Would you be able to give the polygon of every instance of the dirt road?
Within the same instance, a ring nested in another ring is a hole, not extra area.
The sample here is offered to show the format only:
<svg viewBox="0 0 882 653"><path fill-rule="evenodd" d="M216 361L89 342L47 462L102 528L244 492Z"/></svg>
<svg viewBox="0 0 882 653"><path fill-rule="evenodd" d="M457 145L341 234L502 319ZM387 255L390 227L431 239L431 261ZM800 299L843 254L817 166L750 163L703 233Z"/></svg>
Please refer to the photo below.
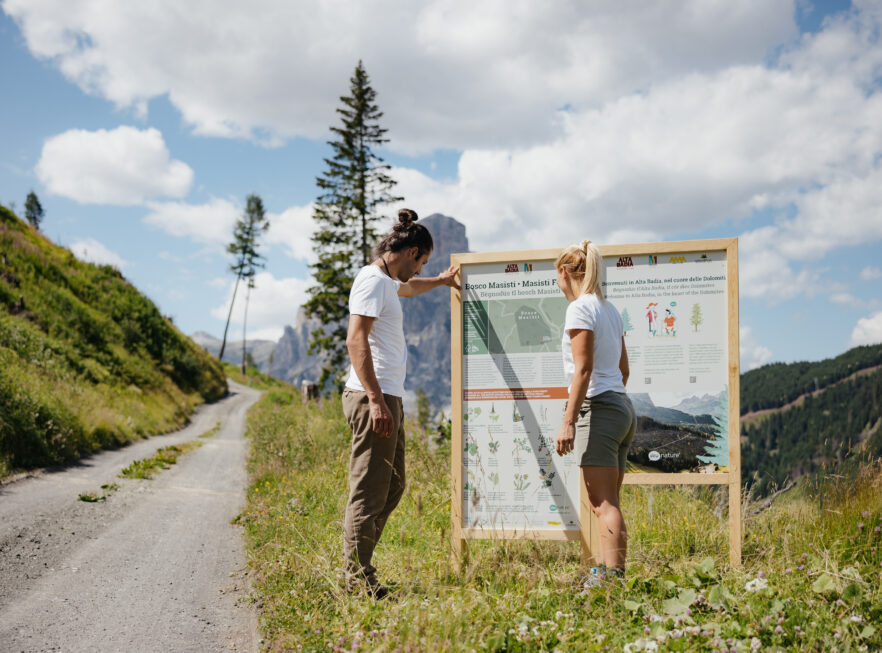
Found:
<svg viewBox="0 0 882 653"><path fill-rule="evenodd" d="M231 396L219 402L198 408L188 428L90 457L73 466L0 486L0 651L255 651L258 647L255 611L248 600L241 529L230 523L244 506L246 443L244 436L246 411L259 397L258 391L230 382ZM222 427L198 449L179 458L177 464L148 480L120 480L117 473L133 460L150 457L159 447L194 440L220 422ZM120 487L104 501L89 504L78 500L79 493L102 493L101 484L119 483Z"/></svg>

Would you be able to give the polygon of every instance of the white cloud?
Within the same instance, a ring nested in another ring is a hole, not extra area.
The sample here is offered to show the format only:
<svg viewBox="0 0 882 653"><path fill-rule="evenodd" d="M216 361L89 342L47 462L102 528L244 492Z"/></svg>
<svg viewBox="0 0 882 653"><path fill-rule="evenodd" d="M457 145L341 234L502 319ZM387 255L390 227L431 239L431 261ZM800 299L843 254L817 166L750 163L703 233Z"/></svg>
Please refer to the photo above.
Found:
<svg viewBox="0 0 882 653"><path fill-rule="evenodd" d="M91 238L86 238L74 241L69 248L80 260L100 264L111 265L121 270L130 264L117 254L96 240Z"/></svg>
<svg viewBox="0 0 882 653"><path fill-rule="evenodd" d="M199 133L275 140L296 135L322 137L357 60L363 59L378 91L397 149L492 147L545 140L555 132L554 109L597 107L620 95L647 88L684 73L714 71L734 64L761 63L771 51L796 37L793 0L687 1L650 4L637 0L608 3L544 3L504 0L432 0L422 3L369 0L355 4L330 0L264 0L249 4L227 0L175 3L169 0L146 3L108 2L104 0L3 0L3 10L15 19L32 54L53 61L67 78L85 90L143 115L150 99L165 95Z"/></svg>
<svg viewBox="0 0 882 653"><path fill-rule="evenodd" d="M878 311L868 317L859 319L851 335L850 345L852 346L877 344L882 342L882 311Z"/></svg>
<svg viewBox="0 0 882 653"><path fill-rule="evenodd" d="M296 206L288 208L280 214L268 213L269 227L266 233L266 242L271 245L276 244L282 245L289 256L293 258L306 260L312 262L316 259L310 238L315 228L312 216L313 204L303 206Z"/></svg>
<svg viewBox="0 0 882 653"><path fill-rule="evenodd" d="M306 289L312 285L312 279L287 278L277 279L269 272L261 272L256 275L254 288L251 292L248 308L247 326L249 339L259 337L263 339L276 340L281 337L285 326L295 323L298 310L307 298ZM241 283L236 297L236 302L230 324L241 326L244 315L245 300L247 289ZM234 281L230 281L224 303L211 310L211 316L225 322L233 293Z"/></svg>
<svg viewBox="0 0 882 653"><path fill-rule="evenodd" d="M874 266L866 266L861 270L860 274L860 278L867 281L882 278L882 269Z"/></svg>
<svg viewBox="0 0 882 653"><path fill-rule="evenodd" d="M151 212L143 219L146 223L157 227L174 236L187 237L198 242L213 244L226 244L231 240L235 223L241 212L241 208L231 201L220 198L212 198L208 203L197 205L182 202L148 203Z"/></svg>
<svg viewBox="0 0 882 653"><path fill-rule="evenodd" d="M51 193L73 199L80 203L136 205L154 197L182 197L188 193L193 180L193 170L183 162L171 159L161 133L153 127L142 131L126 125L112 130L89 131L74 129L47 139L35 170L38 177Z"/></svg>
<svg viewBox="0 0 882 653"><path fill-rule="evenodd" d="M742 326L739 331L740 335L740 363L742 373L762 366L769 362L772 358L772 351L768 348L758 343L753 336L749 326Z"/></svg>

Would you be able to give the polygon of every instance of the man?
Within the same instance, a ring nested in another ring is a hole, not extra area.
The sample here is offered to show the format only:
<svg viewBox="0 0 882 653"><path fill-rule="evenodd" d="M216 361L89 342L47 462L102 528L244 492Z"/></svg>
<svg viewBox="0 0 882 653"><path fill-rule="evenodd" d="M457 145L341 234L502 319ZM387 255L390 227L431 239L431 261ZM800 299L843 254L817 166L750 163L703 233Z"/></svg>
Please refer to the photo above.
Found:
<svg viewBox="0 0 882 653"><path fill-rule="evenodd" d="M456 270L452 266L436 278L416 279L434 249L431 234L423 225L417 223L417 213L403 208L399 213L399 221L376 248L376 261L360 270L354 281L349 300L350 316L346 343L351 362L350 373L343 396L343 411L353 433L349 473L350 492L344 522L344 552L346 585L350 592L364 585L375 599L385 598L389 590L378 582L375 569L371 563L373 553L388 518L403 494L405 483L405 450L402 403L407 353L403 329L403 316L399 297L412 297L442 285L459 288L455 280Z"/></svg>

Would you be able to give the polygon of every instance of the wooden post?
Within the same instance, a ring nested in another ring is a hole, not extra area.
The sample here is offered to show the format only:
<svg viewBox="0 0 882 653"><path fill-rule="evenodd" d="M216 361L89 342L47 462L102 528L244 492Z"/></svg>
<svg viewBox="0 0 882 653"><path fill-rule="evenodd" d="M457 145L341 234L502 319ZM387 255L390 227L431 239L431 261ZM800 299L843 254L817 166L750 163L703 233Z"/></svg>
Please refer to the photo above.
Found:
<svg viewBox="0 0 882 653"><path fill-rule="evenodd" d="M729 363L729 507L729 557L731 566L740 567L742 563L741 555L742 537L740 435L740 353L738 255L738 241L734 238L727 248L728 313L729 323L728 343Z"/></svg>
<svg viewBox="0 0 882 653"><path fill-rule="evenodd" d="M459 573L463 568L464 556L464 543L462 531L462 511L463 489L462 458L463 454L462 433L462 397L463 381L462 358L462 309L461 292L451 288L451 480L451 564L455 573ZM457 255L451 255L451 264L458 265ZM459 282L463 280L459 273Z"/></svg>

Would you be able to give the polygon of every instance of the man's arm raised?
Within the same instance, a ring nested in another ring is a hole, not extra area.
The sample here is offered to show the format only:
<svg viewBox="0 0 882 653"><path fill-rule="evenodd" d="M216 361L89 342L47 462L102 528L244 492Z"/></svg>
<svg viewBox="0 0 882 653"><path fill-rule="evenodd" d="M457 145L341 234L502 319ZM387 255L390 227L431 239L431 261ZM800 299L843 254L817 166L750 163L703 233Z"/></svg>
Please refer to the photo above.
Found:
<svg viewBox="0 0 882 653"><path fill-rule="evenodd" d="M368 340L368 336L376 318L352 314L349 321L346 343L352 365L368 397L372 427L373 431L384 437L390 437L393 427L393 415L386 404L376 376Z"/></svg>
<svg viewBox="0 0 882 653"><path fill-rule="evenodd" d="M436 277L427 278L413 277L407 282L399 284L398 295L402 297L412 297L423 293L433 289L443 284L460 290L460 287L456 280L456 276L459 270L456 266L450 266L448 269Z"/></svg>

